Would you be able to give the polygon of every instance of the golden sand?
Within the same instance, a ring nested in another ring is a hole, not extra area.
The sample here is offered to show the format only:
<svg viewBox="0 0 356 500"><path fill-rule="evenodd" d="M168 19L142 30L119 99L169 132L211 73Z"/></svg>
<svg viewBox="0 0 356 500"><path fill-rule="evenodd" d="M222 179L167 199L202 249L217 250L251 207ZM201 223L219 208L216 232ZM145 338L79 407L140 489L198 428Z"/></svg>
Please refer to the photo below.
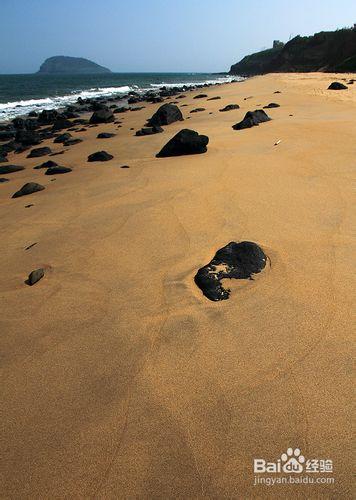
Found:
<svg viewBox="0 0 356 500"><path fill-rule="evenodd" d="M206 89L209 97L220 95L222 100L193 100L194 91L178 103L188 120L167 126L162 134L135 138L131 126L138 130L160 105L148 103L144 110L115 116L124 122L121 129L110 123L76 134L85 140L52 160L73 168L73 173L51 177L31 168L49 158L26 159L26 154L9 155L10 163L27 166L26 170L8 175L10 182L0 185L2 408L2 498L351 498L351 354L354 248L352 199L356 146L356 84L345 91L326 91L330 82L351 76L313 73L256 77L243 82ZM192 281L197 270L209 262L217 250L229 242L244 240L258 242L272 262L255 281L231 281L231 299L217 303L207 300ZM290 447L299 447L306 458L333 459L335 484L254 486L253 458L276 461ZM156 160L155 155L180 128L191 128L210 137L207 154ZM266 110L272 121L247 130L235 131L230 128L248 112L274 101L282 107ZM10 196L29 180L45 185L44 191L14 200ZM47 275L32 288L23 284L30 271L44 266ZM107 163L86 163L88 154L104 149L115 156ZM242 109L221 113L217 111L229 103L238 103ZM113 139L95 139L100 131L118 132ZM205 112L189 114L197 106L206 108ZM56 152L63 147L45 141Z"/></svg>

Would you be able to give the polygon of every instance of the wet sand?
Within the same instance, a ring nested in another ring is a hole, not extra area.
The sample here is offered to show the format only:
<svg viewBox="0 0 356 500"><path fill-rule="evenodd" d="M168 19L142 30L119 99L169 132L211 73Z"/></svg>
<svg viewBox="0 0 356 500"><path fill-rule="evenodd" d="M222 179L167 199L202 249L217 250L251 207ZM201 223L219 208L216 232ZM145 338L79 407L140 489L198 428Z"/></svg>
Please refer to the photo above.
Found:
<svg viewBox="0 0 356 500"><path fill-rule="evenodd" d="M161 104L146 104L143 110L115 116L123 125L105 124L73 135L85 139L60 156L26 159L26 153L9 156L9 163L26 166L24 171L2 176L11 180L0 186L1 273L2 431L2 498L351 498L351 387L351 351L354 284L352 273L355 251L352 187L354 181L356 121L356 84L345 91L327 91L328 84L350 75L313 74L270 75L203 90L209 97L222 96L222 100L193 99L195 91L179 102L186 121L164 126L164 133L138 138L130 128L139 129ZM270 265L252 281L231 280L229 301L210 302L194 284L194 275L227 242L245 240L257 242L269 257ZM275 461L290 447L299 447L306 458L332 459L335 484L254 486L253 458ZM159 159L154 155L181 128L190 128L210 137L207 154ZM280 108L266 110L273 121L237 132L230 128L248 112L272 102L280 103ZM74 171L54 178L32 167L50 159ZM43 184L46 190L13 200L11 195L29 181ZM87 156L100 149L115 155L113 161L87 164ZM46 276L32 288L23 283L30 271L44 266ZM217 110L230 103L238 103L242 109L222 113ZM111 139L95 139L102 131L118 133ZM63 146L45 141L56 152ZM196 107L204 107L207 111L189 114Z"/></svg>

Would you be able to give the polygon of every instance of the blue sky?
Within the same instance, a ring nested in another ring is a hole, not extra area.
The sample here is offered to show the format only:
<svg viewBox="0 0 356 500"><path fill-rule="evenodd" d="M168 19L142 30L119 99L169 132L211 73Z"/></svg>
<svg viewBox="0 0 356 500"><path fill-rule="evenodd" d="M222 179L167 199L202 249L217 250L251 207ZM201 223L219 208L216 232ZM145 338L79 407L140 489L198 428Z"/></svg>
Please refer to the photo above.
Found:
<svg viewBox="0 0 356 500"><path fill-rule="evenodd" d="M247 54L271 46L273 39L288 40L290 36L313 34L314 32L352 25L356 20L356 0L191 0L67 0L0 0L1 29L0 34L0 73L24 73L36 71L45 58L55 55L66 55L86 57L115 71L129 72L134 71L190 71L203 72L224 71Z"/></svg>

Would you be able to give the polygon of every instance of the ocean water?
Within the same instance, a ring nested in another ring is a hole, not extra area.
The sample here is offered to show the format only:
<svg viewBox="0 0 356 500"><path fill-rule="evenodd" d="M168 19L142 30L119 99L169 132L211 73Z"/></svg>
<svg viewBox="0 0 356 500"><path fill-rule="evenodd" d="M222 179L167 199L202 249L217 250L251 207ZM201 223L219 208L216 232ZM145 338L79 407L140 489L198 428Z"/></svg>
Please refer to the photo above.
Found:
<svg viewBox="0 0 356 500"><path fill-rule="evenodd" d="M75 102L79 96L83 98L105 96L120 96L132 90L142 92L163 86L192 85L203 83L222 83L242 79L235 76L207 74L201 73L112 73L100 75L41 75L37 74L15 75L0 75L0 122L26 114L33 110L50 109L57 108Z"/></svg>

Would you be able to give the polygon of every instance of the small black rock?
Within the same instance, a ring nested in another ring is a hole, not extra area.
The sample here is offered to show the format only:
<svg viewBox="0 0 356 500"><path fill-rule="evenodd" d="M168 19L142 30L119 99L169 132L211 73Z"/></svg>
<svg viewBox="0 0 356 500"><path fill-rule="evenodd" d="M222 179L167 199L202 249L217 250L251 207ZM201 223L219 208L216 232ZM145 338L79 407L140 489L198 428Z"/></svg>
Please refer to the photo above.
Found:
<svg viewBox="0 0 356 500"><path fill-rule="evenodd" d="M112 159L113 157L113 156L105 151L98 151L100 152L96 152L88 156L88 162L103 161L108 161Z"/></svg>
<svg viewBox="0 0 356 500"><path fill-rule="evenodd" d="M39 165L34 167L34 169L46 169L57 166L58 164L55 162L51 160L49 160Z"/></svg>
<svg viewBox="0 0 356 500"><path fill-rule="evenodd" d="M280 105L276 103L272 102L273 103L270 103L267 105L262 108L264 109L276 108L280 107Z"/></svg>
<svg viewBox="0 0 356 500"><path fill-rule="evenodd" d="M73 135L68 132L66 133L64 133L55 138L53 142L56 143L63 143L70 139L72 136Z"/></svg>
<svg viewBox="0 0 356 500"><path fill-rule="evenodd" d="M222 112L230 111L233 110L238 109L241 107L237 104L231 104L227 105L223 108L218 111Z"/></svg>
<svg viewBox="0 0 356 500"><path fill-rule="evenodd" d="M31 151L27 157L28 158L32 158L44 156L49 154L52 153L51 149L48 147L43 147L39 148L36 148L32 150Z"/></svg>
<svg viewBox="0 0 356 500"><path fill-rule="evenodd" d="M16 198L31 194L35 192L41 191L45 189L45 187L37 183L31 182L24 184L21 189L13 194L12 198Z"/></svg>
<svg viewBox="0 0 356 500"><path fill-rule="evenodd" d="M5 178L0 178L0 183L4 183L9 182L9 179Z"/></svg>
<svg viewBox="0 0 356 500"><path fill-rule="evenodd" d="M164 131L162 127L158 126L154 126L150 127L144 127L136 132L135 135L138 136L143 136L157 134L157 133L161 133Z"/></svg>
<svg viewBox="0 0 356 500"><path fill-rule="evenodd" d="M328 90L344 90L349 88L345 85L339 82L333 82L329 85Z"/></svg>
<svg viewBox="0 0 356 500"><path fill-rule="evenodd" d="M254 110L256 111L251 111L247 112L243 120L240 122L231 127L235 130L239 130L259 125L259 123L263 123L264 122L269 121L272 119L262 110Z"/></svg>
<svg viewBox="0 0 356 500"><path fill-rule="evenodd" d="M9 174L12 173L19 171L21 171L25 169L25 167L14 165L3 165L5 166L0 166L0 174L3 175Z"/></svg>
<svg viewBox="0 0 356 500"><path fill-rule="evenodd" d="M46 170L45 175L49 175L64 174L70 172L72 172L72 169L68 167L59 166L55 166L47 169L47 172Z"/></svg>
<svg viewBox="0 0 356 500"><path fill-rule="evenodd" d="M40 268L35 270L30 273L26 282L29 286L32 286L33 285L43 278L45 274L45 272L43 268Z"/></svg>
<svg viewBox="0 0 356 500"><path fill-rule="evenodd" d="M73 138L66 140L63 144L63 146L68 147L66 146L71 146L83 142L83 140L79 138Z"/></svg>
<svg viewBox="0 0 356 500"><path fill-rule="evenodd" d="M98 139L102 139L111 138L115 136L117 134L105 132L101 132L103 133L99 133L97 136Z"/></svg>
<svg viewBox="0 0 356 500"><path fill-rule="evenodd" d="M208 95L206 94L199 94L195 96L194 99L199 99L208 97Z"/></svg>

